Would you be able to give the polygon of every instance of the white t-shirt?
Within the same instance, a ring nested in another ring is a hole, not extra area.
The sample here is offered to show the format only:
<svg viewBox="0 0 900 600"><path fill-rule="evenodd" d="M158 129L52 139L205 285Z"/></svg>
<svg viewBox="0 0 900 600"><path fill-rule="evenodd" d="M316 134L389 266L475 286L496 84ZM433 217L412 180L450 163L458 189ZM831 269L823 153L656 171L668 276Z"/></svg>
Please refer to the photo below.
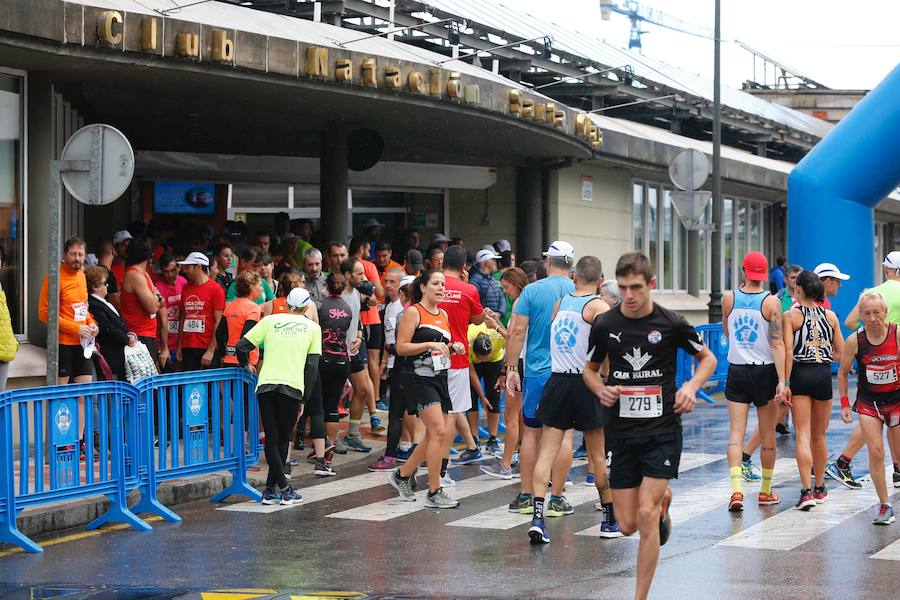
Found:
<svg viewBox="0 0 900 600"><path fill-rule="evenodd" d="M387 305L384 312L384 320L385 346L396 344L396 334L397 328L404 309L402 302L399 299ZM393 368L395 360L395 356L389 353L387 363L388 369Z"/></svg>

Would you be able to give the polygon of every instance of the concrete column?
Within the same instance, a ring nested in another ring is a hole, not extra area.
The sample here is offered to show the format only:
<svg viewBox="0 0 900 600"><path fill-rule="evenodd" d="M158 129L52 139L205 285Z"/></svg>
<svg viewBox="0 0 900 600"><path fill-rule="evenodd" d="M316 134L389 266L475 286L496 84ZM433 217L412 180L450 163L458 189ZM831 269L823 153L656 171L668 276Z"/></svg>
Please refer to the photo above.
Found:
<svg viewBox="0 0 900 600"><path fill-rule="evenodd" d="M543 215L542 186L543 175L540 161L530 160L525 166L517 168L517 191L516 222L517 242L516 255L519 262L530 259L540 258L542 250L542 219Z"/></svg>
<svg viewBox="0 0 900 600"><path fill-rule="evenodd" d="M351 234L349 230L348 185L348 127L339 123L331 123L322 138L320 158L320 204L322 228L325 240L347 242Z"/></svg>

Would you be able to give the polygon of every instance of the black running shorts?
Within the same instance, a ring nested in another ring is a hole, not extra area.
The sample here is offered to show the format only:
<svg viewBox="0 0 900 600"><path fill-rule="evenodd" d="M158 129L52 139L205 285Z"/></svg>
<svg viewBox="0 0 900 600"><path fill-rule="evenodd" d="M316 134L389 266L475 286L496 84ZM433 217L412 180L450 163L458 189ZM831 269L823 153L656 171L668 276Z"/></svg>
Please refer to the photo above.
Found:
<svg viewBox="0 0 900 600"><path fill-rule="evenodd" d="M553 373L544 387L536 415L537 419L544 425L563 430L575 429L579 431L588 431L606 426L606 410L595 395L587 387L581 374L569 374Z"/></svg>
<svg viewBox="0 0 900 600"><path fill-rule="evenodd" d="M790 379L790 389L792 396L808 396L815 400L830 401L833 397L831 363L802 363L794 362Z"/></svg>
<svg viewBox="0 0 900 600"><path fill-rule="evenodd" d="M726 400L744 404L752 404L757 407L764 407L775 397L778 381L777 371L774 364L764 365L729 365L725 393Z"/></svg>
<svg viewBox="0 0 900 600"><path fill-rule="evenodd" d="M607 434L606 447L611 456L609 480L612 489L626 489L639 487L644 477L664 479L677 479L682 447L682 433L680 429L673 432L659 433L641 437L611 437Z"/></svg>

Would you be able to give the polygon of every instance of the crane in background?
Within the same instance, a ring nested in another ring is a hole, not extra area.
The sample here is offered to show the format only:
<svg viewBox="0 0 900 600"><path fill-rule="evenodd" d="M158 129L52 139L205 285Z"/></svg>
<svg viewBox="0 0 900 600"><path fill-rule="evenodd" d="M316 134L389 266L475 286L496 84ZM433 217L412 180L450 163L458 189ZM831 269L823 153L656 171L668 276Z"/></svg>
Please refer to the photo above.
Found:
<svg viewBox="0 0 900 600"><path fill-rule="evenodd" d="M631 25L628 49L635 49L641 53L641 35L648 32L641 29L642 21L675 31L710 39L714 39L713 31L707 28L686 22L660 10L644 6L635 0L622 0L618 1L601 1L600 6L602 20L610 20L612 12L624 15L630 19Z"/></svg>

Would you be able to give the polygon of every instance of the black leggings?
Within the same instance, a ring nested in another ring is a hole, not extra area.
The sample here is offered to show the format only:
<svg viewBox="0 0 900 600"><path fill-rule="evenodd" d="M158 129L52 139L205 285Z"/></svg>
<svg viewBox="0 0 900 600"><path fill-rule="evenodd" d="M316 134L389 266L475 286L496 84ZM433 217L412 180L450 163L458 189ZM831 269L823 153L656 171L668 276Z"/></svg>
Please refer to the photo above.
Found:
<svg viewBox="0 0 900 600"><path fill-rule="evenodd" d="M385 451L385 456L396 458L396 453L403 431L403 417L407 406L403 379L404 376L400 368L395 367L390 370L389 377L390 392L389 413L389 419L387 435L387 443Z"/></svg>
<svg viewBox="0 0 900 600"><path fill-rule="evenodd" d="M324 415L324 421L328 423L336 423L340 421L340 417L338 411L338 404L345 384L350 374L350 363L338 364L322 361L319 365L319 381L321 381L321 387Z"/></svg>
<svg viewBox="0 0 900 600"><path fill-rule="evenodd" d="M323 406L323 399L321 377L317 377L315 386L304 411L304 415L309 417L310 423L310 438L315 439L324 439L326 436L325 432Z"/></svg>
<svg viewBox="0 0 900 600"><path fill-rule="evenodd" d="M487 362L474 364L474 369L479 380L484 379L484 391L485 395L492 406L490 413L495 414L500 414L500 403L501 391L494 388L502 371L503 361ZM468 412L478 413L481 405L478 395L472 389L472 405Z"/></svg>
<svg viewBox="0 0 900 600"><path fill-rule="evenodd" d="M265 487L273 488L277 485L280 489L284 489L288 484L283 470L283 466L287 459L291 433L296 422L300 401L276 392L264 392L257 395L261 420L265 436L265 454L268 465L268 475Z"/></svg>

